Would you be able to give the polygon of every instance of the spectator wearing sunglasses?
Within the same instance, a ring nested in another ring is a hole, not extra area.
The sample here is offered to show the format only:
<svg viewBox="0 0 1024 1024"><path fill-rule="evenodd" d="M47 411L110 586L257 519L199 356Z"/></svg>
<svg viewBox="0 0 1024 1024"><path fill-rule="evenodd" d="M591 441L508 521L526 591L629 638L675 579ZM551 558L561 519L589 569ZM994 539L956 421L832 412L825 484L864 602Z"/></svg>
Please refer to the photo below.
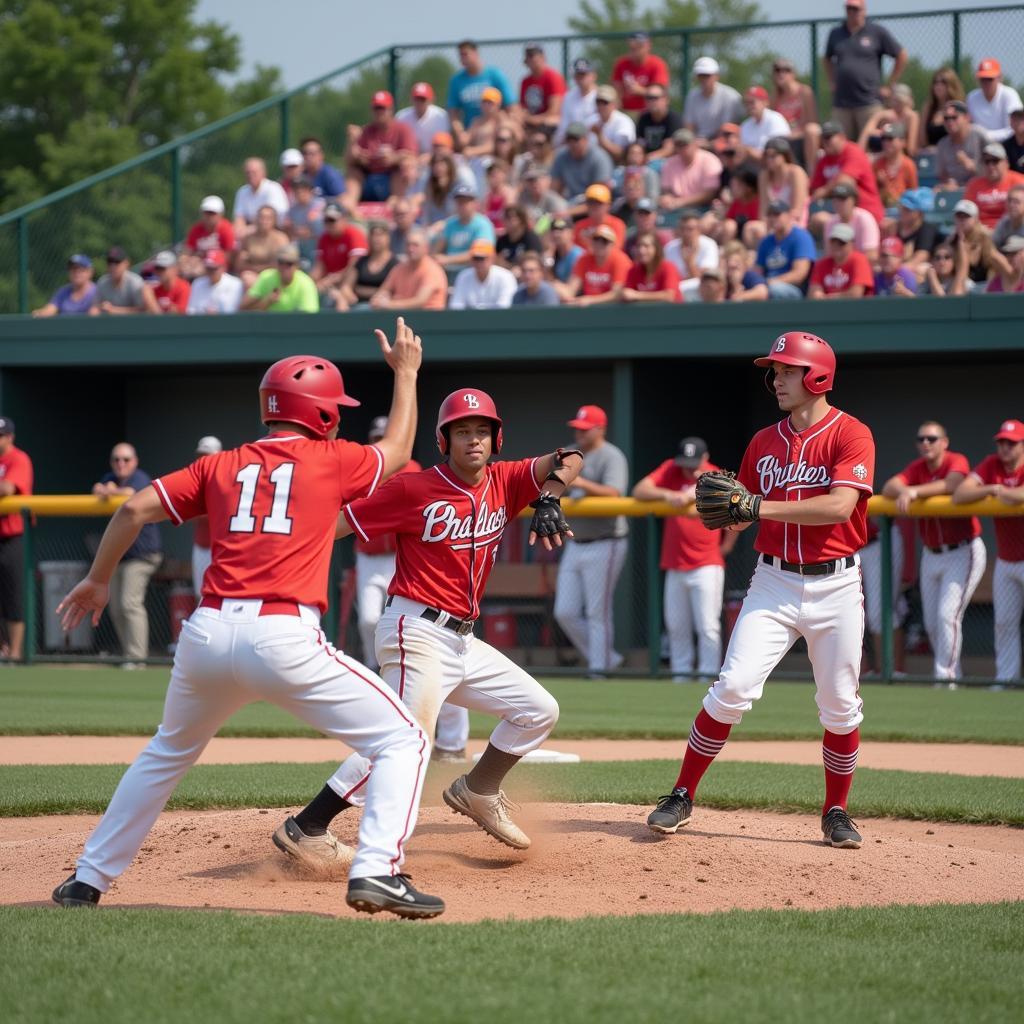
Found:
<svg viewBox="0 0 1024 1024"><path fill-rule="evenodd" d="M944 190L961 189L980 171L982 152L987 143L985 131L971 123L967 106L963 101L955 100L946 104L943 111L943 122L947 133L936 145L936 175L938 179L937 189Z"/></svg>
<svg viewBox="0 0 1024 1024"><path fill-rule="evenodd" d="M618 109L618 95L614 87L607 85L598 87L596 100L598 120L590 126L597 143L612 159L616 164L620 162L627 147L636 140L636 124L629 115Z"/></svg>
<svg viewBox="0 0 1024 1024"><path fill-rule="evenodd" d="M321 306L316 284L305 272L298 268L299 249L293 242L279 249L276 259L276 267L261 272L243 300L242 309L253 311L318 313Z"/></svg>
<svg viewBox="0 0 1024 1024"><path fill-rule="evenodd" d="M160 312L150 288L139 275L130 269L130 261L124 249L115 245L108 252L106 258L108 272L99 278L93 297L93 303L89 311L91 315L123 315Z"/></svg>
<svg viewBox="0 0 1024 1024"><path fill-rule="evenodd" d="M984 148L982 154L982 173L974 177L968 182L964 192L964 198L972 201L978 206L980 222L988 229L993 229L1005 214L1007 207L1007 197L1010 189L1015 186L1024 185L1024 175L1009 170L1005 149L999 142L990 142Z"/></svg>
<svg viewBox="0 0 1024 1024"><path fill-rule="evenodd" d="M683 122L702 141L714 140L723 124L729 122L738 123L744 119L744 103L736 89L719 81L720 69L719 62L708 56L701 56L694 62L693 73L697 84L688 91L684 105Z"/></svg>
<svg viewBox="0 0 1024 1024"><path fill-rule="evenodd" d="M683 118L669 108L668 95L664 85L649 85L644 94L645 108L637 120L637 139L643 143L648 162L669 156L674 152L672 137L676 131L683 127Z"/></svg>

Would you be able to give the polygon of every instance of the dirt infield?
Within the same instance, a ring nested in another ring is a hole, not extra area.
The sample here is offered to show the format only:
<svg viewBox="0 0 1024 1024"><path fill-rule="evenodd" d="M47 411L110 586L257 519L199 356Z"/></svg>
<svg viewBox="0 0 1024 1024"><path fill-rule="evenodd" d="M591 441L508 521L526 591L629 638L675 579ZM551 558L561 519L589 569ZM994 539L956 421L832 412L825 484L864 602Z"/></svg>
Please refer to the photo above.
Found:
<svg viewBox="0 0 1024 1024"><path fill-rule="evenodd" d="M523 854L511 852L441 806L425 806L406 861L418 885L447 899L449 909L442 921L465 922L491 918L579 917L592 914L623 914L793 907L803 909L899 903L972 902L1020 899L1024 893L1024 831L1009 828L866 820L859 823L866 840L861 851L834 850L821 843L817 817L699 809L691 825L673 837L656 837L643 826L649 806L539 804L519 815L534 837L534 848ZM304 877L270 844L270 834L291 809L265 811L173 812L162 815L137 860L107 896L106 905L176 908L225 908L270 913L300 912L347 916L341 880ZM97 816L0 819L0 904L47 905L51 888L68 874ZM357 820L349 815L336 823L339 837L352 842Z"/></svg>
<svg viewBox="0 0 1024 1024"><path fill-rule="evenodd" d="M972 744L875 743L867 740L860 749L859 767L1024 778L1024 747ZM130 763L147 743L148 737L130 736L95 737L85 736L5 736L0 739L0 764L85 764ZM277 738L214 738L198 763L219 764L341 761L347 748L329 739ZM552 740L546 746L552 749L580 754L582 760L603 761L667 758L680 759L686 740ZM813 741L743 741L727 744L717 760L804 764L821 764L821 744ZM470 742L469 755L483 750L485 740Z"/></svg>

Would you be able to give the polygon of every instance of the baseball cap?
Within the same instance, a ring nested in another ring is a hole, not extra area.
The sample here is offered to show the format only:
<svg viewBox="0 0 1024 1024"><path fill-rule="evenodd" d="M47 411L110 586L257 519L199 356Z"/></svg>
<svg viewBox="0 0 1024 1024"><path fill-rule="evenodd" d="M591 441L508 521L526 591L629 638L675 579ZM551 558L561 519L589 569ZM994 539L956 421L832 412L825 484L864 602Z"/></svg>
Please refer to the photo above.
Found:
<svg viewBox="0 0 1024 1024"><path fill-rule="evenodd" d="M724 281L725 277L725 273L722 268L716 266L703 269L700 276L702 279L707 278Z"/></svg>
<svg viewBox="0 0 1024 1024"><path fill-rule="evenodd" d="M694 133L689 128L679 128L672 134L672 141L679 145L686 145L695 141Z"/></svg>
<svg viewBox="0 0 1024 1024"><path fill-rule="evenodd" d="M899 205L909 210L922 211L927 211L932 210L934 203L932 190L925 188L906 190L901 196L899 200Z"/></svg>
<svg viewBox="0 0 1024 1024"><path fill-rule="evenodd" d="M956 204L954 208L954 214L962 213L974 217L978 217L979 213L979 209L973 201L966 199L961 199Z"/></svg>
<svg viewBox="0 0 1024 1024"><path fill-rule="evenodd" d="M223 450L222 442L215 436L211 435L207 435L200 438L196 445L196 454L206 455L218 453Z"/></svg>
<svg viewBox="0 0 1024 1024"><path fill-rule="evenodd" d="M594 228L591 234L591 239L602 239L613 244L617 242L617 237L613 229L608 224L601 224Z"/></svg>
<svg viewBox="0 0 1024 1024"><path fill-rule="evenodd" d="M765 152L772 151L787 155L792 153L792 148L788 139L782 136L775 136L767 140L764 147Z"/></svg>
<svg viewBox="0 0 1024 1024"><path fill-rule="evenodd" d="M1024 424L1019 420L1012 419L1003 422L998 432L994 436L994 440L1003 440L1020 441L1024 440ZM7 422L10 423L10 429L6 432L13 432L13 423ZM0 423L6 422L0 416ZM1 427L0 432L4 432Z"/></svg>
<svg viewBox="0 0 1024 1024"><path fill-rule="evenodd" d="M492 102L500 106L502 104L503 98L501 91L497 88L493 86L489 86L482 91L480 98L482 102Z"/></svg>
<svg viewBox="0 0 1024 1024"><path fill-rule="evenodd" d="M468 183L462 182L455 185L451 193L455 199L464 198L469 198L473 199L477 198L477 193L475 188Z"/></svg>
<svg viewBox="0 0 1024 1024"><path fill-rule="evenodd" d="M714 58L706 56L701 56L694 62L693 73L696 75L707 75L718 74L720 71L719 63Z"/></svg>
<svg viewBox="0 0 1024 1024"><path fill-rule="evenodd" d="M122 262L128 259L128 256L123 247L119 246L114 246L107 250L106 258L108 262Z"/></svg>
<svg viewBox="0 0 1024 1024"><path fill-rule="evenodd" d="M574 74L583 74L593 72L593 65L587 58L577 58L574 62L572 68Z"/></svg>
<svg viewBox="0 0 1024 1024"><path fill-rule="evenodd" d="M1017 235L1011 235L1004 243L1001 248L1002 252L1008 255L1012 255L1023 250L1024 250L1024 237Z"/></svg>
<svg viewBox="0 0 1024 1024"><path fill-rule="evenodd" d="M207 267L226 267L227 263L226 253L219 249L211 249L204 255L204 265Z"/></svg>
<svg viewBox="0 0 1024 1024"><path fill-rule="evenodd" d="M599 101L603 100L609 102L616 102L618 99L618 94L614 86L608 85L600 85L596 91L596 99Z"/></svg>
<svg viewBox="0 0 1024 1024"><path fill-rule="evenodd" d="M0 415L0 435L9 435L15 433L15 425L13 420L8 417Z"/></svg>
<svg viewBox="0 0 1024 1024"><path fill-rule="evenodd" d="M77 253L70 256L68 260L68 266L78 266L88 268L92 268L93 264L91 259L86 254Z"/></svg>
<svg viewBox="0 0 1024 1024"><path fill-rule="evenodd" d="M828 236L830 240L837 240L846 243L852 243L854 239L855 235L854 229L849 225L842 223L837 223L831 229Z"/></svg>
<svg viewBox="0 0 1024 1024"><path fill-rule="evenodd" d="M695 469L702 463L708 452L707 444L702 438L691 436L682 439L679 445L678 453L675 458L675 463L685 469Z"/></svg>
<svg viewBox="0 0 1024 1024"><path fill-rule="evenodd" d="M551 222L551 230L563 230L571 228L571 224L567 219L559 217L555 219Z"/></svg>
<svg viewBox="0 0 1024 1024"><path fill-rule="evenodd" d="M480 257L494 255L495 251L494 243L487 239L480 238L473 241L469 250L471 257Z"/></svg>
<svg viewBox="0 0 1024 1024"><path fill-rule="evenodd" d="M969 112L968 108L965 102L961 100L949 100L944 105L944 109L951 108L960 114L968 114Z"/></svg>
<svg viewBox="0 0 1024 1024"><path fill-rule="evenodd" d="M887 236L881 240L879 248L881 254L898 256L902 258L904 254L904 243L898 237L892 236Z"/></svg>
<svg viewBox="0 0 1024 1024"><path fill-rule="evenodd" d="M170 268L177 265L177 257L174 252L167 250L158 253L153 260L155 267L162 269Z"/></svg>
<svg viewBox="0 0 1024 1024"><path fill-rule="evenodd" d="M431 85L426 82L416 82L411 89L411 94L412 98L420 98L430 100L434 99L434 91Z"/></svg>
<svg viewBox="0 0 1024 1024"><path fill-rule="evenodd" d="M443 145L453 149L454 146L454 139L450 132L436 132L432 137L432 145Z"/></svg>
<svg viewBox="0 0 1024 1024"><path fill-rule="evenodd" d="M773 70L782 70L795 71L795 64L790 59L783 57L779 57L774 60L773 65Z"/></svg>
<svg viewBox="0 0 1024 1024"><path fill-rule="evenodd" d="M1002 72L1000 62L994 58L984 58L980 62L976 71L976 77L980 79L994 78L1000 76Z"/></svg>
<svg viewBox="0 0 1024 1024"><path fill-rule="evenodd" d="M543 47L538 42L530 41L524 46L524 54L529 55L535 53L544 53Z"/></svg>
<svg viewBox="0 0 1024 1024"><path fill-rule="evenodd" d="M325 207L323 213L323 220L333 220L344 216L345 211L339 204L331 202Z"/></svg>
<svg viewBox="0 0 1024 1024"><path fill-rule="evenodd" d="M910 86L905 83L901 82L892 86L892 94L895 96L899 96L909 101L913 101L913 91Z"/></svg>
<svg viewBox="0 0 1024 1024"><path fill-rule="evenodd" d="M758 99L768 103L769 97L768 92L762 86L756 85L748 88L745 94L745 98L749 98Z"/></svg>
<svg viewBox="0 0 1024 1024"><path fill-rule="evenodd" d="M300 151L295 148L287 148L280 154L280 167L289 167L303 165L304 159Z"/></svg>
<svg viewBox="0 0 1024 1024"><path fill-rule="evenodd" d="M992 157L1001 160L1007 159L1006 151L1003 145L997 142L990 142L983 148L983 156Z"/></svg>
<svg viewBox="0 0 1024 1024"><path fill-rule="evenodd" d="M719 129L719 136L734 135L739 135L740 131L739 125L733 122L724 122Z"/></svg>
<svg viewBox="0 0 1024 1024"><path fill-rule="evenodd" d="M388 416L377 416L372 420L368 434L368 440L372 442L381 438L385 435L388 424Z"/></svg>
<svg viewBox="0 0 1024 1024"><path fill-rule="evenodd" d="M636 211L651 212L656 212L656 205L647 197L643 197L636 203Z"/></svg>
<svg viewBox="0 0 1024 1024"><path fill-rule="evenodd" d="M767 208L769 214L776 214L791 211L791 204L786 200L781 198L777 198L770 201Z"/></svg>
<svg viewBox="0 0 1024 1024"><path fill-rule="evenodd" d="M224 203L222 198L215 195L210 195L203 198L199 208L201 212L214 212L219 214L223 214L225 209Z"/></svg>
<svg viewBox="0 0 1024 1024"><path fill-rule="evenodd" d="M891 122L883 127L880 132L881 138L906 138L906 127L900 122Z"/></svg>
<svg viewBox="0 0 1024 1024"><path fill-rule="evenodd" d="M832 190L832 196L835 198L851 198L856 199L858 194L856 187L846 182L839 182Z"/></svg>
<svg viewBox="0 0 1024 1024"><path fill-rule="evenodd" d="M821 137L826 138L842 133L842 128L837 122L831 121L825 121L821 127Z"/></svg>
<svg viewBox="0 0 1024 1024"><path fill-rule="evenodd" d="M575 417L566 424L573 429L586 430L596 427L607 427L607 416L604 410L596 405L584 405L578 409Z"/></svg>
<svg viewBox="0 0 1024 1024"><path fill-rule="evenodd" d="M371 107L376 108L392 108L394 105L394 100L392 94L386 90L379 90L372 95Z"/></svg>
<svg viewBox="0 0 1024 1024"><path fill-rule="evenodd" d="M846 8L864 9L865 5L864 0L843 0L843 6Z"/></svg>
<svg viewBox="0 0 1024 1024"><path fill-rule="evenodd" d="M566 130L566 137L572 139L580 139L586 137L588 133L587 127L584 123L576 121L569 124Z"/></svg>
<svg viewBox="0 0 1024 1024"><path fill-rule="evenodd" d="M642 31L636 31L630 34L629 39L633 41L649 41L649 34Z"/></svg>
<svg viewBox="0 0 1024 1024"><path fill-rule="evenodd" d="M599 183L593 183L585 190L585 199L603 203L611 203L611 193L606 185Z"/></svg>
<svg viewBox="0 0 1024 1024"><path fill-rule="evenodd" d="M278 262L298 264L300 257L299 247L295 243L290 243L279 248L276 253L276 259Z"/></svg>

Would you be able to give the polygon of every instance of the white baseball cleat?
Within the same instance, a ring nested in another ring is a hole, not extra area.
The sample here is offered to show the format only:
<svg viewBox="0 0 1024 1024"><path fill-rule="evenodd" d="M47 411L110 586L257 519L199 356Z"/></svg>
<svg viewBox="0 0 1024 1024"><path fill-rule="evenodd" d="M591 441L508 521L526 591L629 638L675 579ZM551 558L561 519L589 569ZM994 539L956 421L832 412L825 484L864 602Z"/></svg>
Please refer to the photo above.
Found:
<svg viewBox="0 0 1024 1024"><path fill-rule="evenodd" d="M456 779L443 793L443 799L453 811L468 817L494 838L515 849L522 850L529 848L531 840L510 818L509 812L518 808L500 791L495 795L476 794L470 790L464 775Z"/></svg>
<svg viewBox="0 0 1024 1024"><path fill-rule="evenodd" d="M288 817L272 836L272 840L279 850L310 868L339 867L351 864L356 850L339 841L328 829L323 836L309 836L303 833L293 817Z"/></svg>

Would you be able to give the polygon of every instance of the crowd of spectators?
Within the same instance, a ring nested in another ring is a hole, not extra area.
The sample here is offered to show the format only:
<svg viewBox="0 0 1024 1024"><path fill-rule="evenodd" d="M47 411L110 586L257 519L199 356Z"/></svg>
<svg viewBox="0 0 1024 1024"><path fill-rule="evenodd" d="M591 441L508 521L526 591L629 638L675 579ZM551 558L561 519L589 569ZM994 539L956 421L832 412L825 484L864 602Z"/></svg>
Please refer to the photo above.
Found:
<svg viewBox="0 0 1024 1024"><path fill-rule="evenodd" d="M823 64L831 92L831 114L821 122L813 92L786 57L774 60L770 83L733 88L712 56L698 55L681 111L672 109L669 70L644 33L634 33L604 84L587 58L574 60L570 86L535 42L524 47L524 73L517 92L500 69L487 65L471 40L457 47L461 69L451 78L443 107L429 82L415 83L402 110L387 90L373 93L367 123L348 125L344 167L330 163L322 140L310 136L281 154L277 181L260 157L247 158L230 213L220 195L203 198L197 220L179 246L144 259L135 273L128 253L116 245L106 254L107 270L94 284L92 260L81 252L68 259L68 280L36 314L198 314L406 308L474 308L680 301L725 302L879 296L907 297L1024 290L1024 106L994 57L980 59L970 93L951 68L938 69L919 113L912 90L901 80L908 53L886 27L866 17L863 0L845 0L846 17L828 36Z"/></svg>

